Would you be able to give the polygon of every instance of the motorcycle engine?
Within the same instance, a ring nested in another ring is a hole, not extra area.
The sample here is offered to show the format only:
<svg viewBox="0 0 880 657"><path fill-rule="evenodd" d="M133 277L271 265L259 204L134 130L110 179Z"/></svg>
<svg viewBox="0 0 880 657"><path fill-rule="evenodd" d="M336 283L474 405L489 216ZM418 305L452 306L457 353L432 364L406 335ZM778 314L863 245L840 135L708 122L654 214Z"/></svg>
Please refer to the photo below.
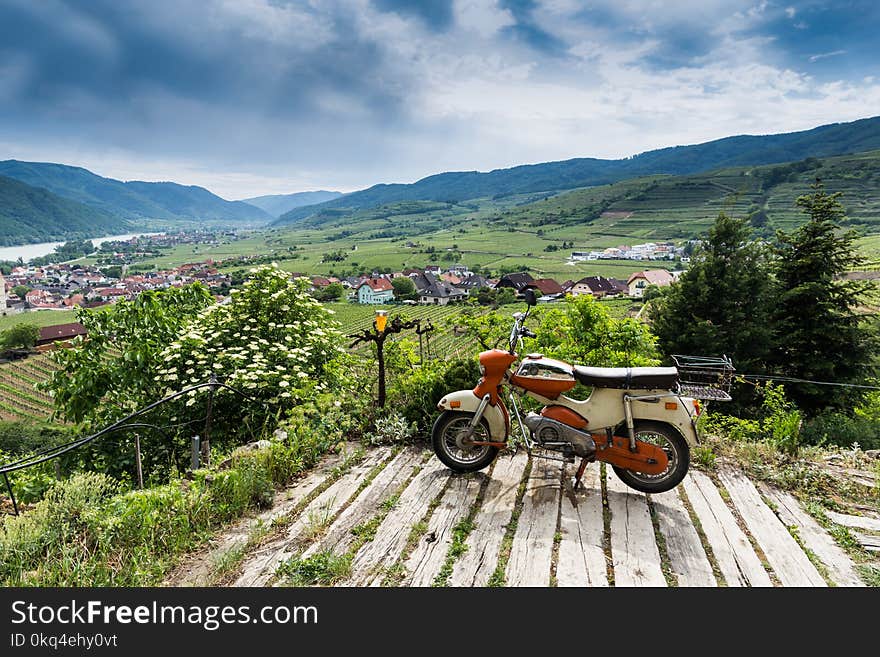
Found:
<svg viewBox="0 0 880 657"><path fill-rule="evenodd" d="M526 415L523 421L532 433L536 442L548 448L563 451L568 447L579 457L588 457L594 454L596 450L596 445L590 433L579 430L550 418L545 417L536 413L531 412Z"/></svg>

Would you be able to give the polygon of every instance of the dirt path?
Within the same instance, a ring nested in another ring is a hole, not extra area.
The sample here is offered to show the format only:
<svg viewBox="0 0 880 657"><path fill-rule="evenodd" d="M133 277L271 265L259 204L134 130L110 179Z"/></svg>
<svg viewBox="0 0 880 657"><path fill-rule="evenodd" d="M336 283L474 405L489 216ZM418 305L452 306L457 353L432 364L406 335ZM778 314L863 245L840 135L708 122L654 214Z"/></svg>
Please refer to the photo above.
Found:
<svg viewBox="0 0 880 657"><path fill-rule="evenodd" d="M580 490L571 490L572 466L519 453L500 456L488 471L455 476L424 448L408 447L398 451L379 447L354 457L333 456L276 498L276 505L260 516L244 520L218 538L209 550L190 556L165 584L253 586L303 584L287 577L303 565L317 583L347 586L829 586L864 586L852 561L822 525L805 512L791 495L754 482L727 465L711 475L693 470L675 491L647 496L628 488L611 472L591 464ZM321 573L326 563L336 564L334 572Z"/></svg>

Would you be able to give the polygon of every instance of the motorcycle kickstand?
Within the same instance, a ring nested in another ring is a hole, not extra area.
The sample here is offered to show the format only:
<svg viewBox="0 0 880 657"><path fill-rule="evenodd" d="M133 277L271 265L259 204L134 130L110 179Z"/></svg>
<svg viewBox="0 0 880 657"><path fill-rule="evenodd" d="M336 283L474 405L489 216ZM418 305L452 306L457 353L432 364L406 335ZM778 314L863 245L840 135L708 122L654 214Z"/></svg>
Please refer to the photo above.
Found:
<svg viewBox="0 0 880 657"><path fill-rule="evenodd" d="M586 458L582 458L572 483L574 491L578 490L582 485L582 478L586 468L589 462Z"/></svg>

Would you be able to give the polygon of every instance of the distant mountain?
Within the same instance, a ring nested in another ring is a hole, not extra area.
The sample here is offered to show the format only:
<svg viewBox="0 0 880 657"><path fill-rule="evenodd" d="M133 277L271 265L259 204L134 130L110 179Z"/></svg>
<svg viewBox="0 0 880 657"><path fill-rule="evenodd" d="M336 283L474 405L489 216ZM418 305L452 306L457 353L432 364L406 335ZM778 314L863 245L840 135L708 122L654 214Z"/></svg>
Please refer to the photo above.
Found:
<svg viewBox="0 0 880 657"><path fill-rule="evenodd" d="M402 201L423 200L456 202L479 198L495 198L524 193L549 192L607 184L644 175L661 174L682 175L705 172L727 167L763 165L801 160L807 157L826 157L880 148L880 116L847 123L831 124L800 132L758 136L735 136L695 145L671 147L647 152L621 160L586 158L521 166L487 172L451 172L434 175L410 184L381 184L317 205L294 209L281 216L273 225L281 225L304 221L319 224L326 218L334 220L349 212Z"/></svg>
<svg viewBox="0 0 880 657"><path fill-rule="evenodd" d="M132 220L216 220L236 222L269 223L273 217L257 207L238 201L227 201L201 187L180 185L172 182L125 182L99 176L83 168L51 163L42 163L9 160L0 162L0 175L16 179L34 187L41 187L59 196Z"/></svg>
<svg viewBox="0 0 880 657"><path fill-rule="evenodd" d="M293 209L325 202L343 196L342 192L320 190L277 195L268 195L245 199L241 201L259 208L276 218Z"/></svg>
<svg viewBox="0 0 880 657"><path fill-rule="evenodd" d="M125 233L132 228L128 221L105 211L63 198L44 189L31 186L9 177L0 176L0 245L13 245L49 241L56 241Z"/></svg>

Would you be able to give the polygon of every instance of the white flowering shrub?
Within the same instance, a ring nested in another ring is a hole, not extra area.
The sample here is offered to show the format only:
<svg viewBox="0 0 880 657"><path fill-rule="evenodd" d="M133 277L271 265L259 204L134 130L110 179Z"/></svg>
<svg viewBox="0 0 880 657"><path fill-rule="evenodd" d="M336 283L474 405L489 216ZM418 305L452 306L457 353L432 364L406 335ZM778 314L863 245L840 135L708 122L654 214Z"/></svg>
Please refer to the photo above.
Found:
<svg viewBox="0 0 880 657"><path fill-rule="evenodd" d="M308 281L304 279L291 280L288 273L273 265L254 268L241 289L232 290L229 303L213 305L199 313L184 332L163 351L164 364L156 378L175 391L208 380L212 372L221 381L242 391L250 397L266 404L255 404L226 389L217 389L213 413L227 418L232 428L244 418L250 416L268 417L336 387L343 373L342 359L346 358L338 323L332 319L332 312L307 294ZM209 388L190 392L184 404L190 408L205 403ZM186 414L195 416L196 407Z"/></svg>

